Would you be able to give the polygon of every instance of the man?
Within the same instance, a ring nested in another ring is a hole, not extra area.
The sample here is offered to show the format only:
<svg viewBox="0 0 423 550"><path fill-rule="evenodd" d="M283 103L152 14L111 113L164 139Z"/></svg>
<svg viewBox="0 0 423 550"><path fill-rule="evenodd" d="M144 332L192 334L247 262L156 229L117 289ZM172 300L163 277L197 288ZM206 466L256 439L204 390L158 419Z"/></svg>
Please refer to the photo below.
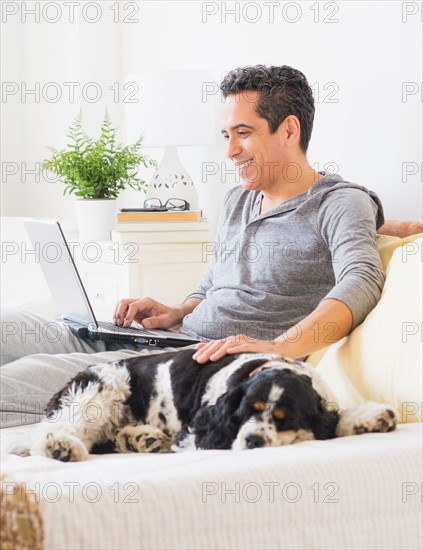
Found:
<svg viewBox="0 0 423 550"><path fill-rule="evenodd" d="M303 73L289 67L267 67L259 65L234 70L226 76L221 86L225 101L222 111L222 134L228 143L227 155L237 165L242 182L227 194L218 232L215 255L197 289L180 305L168 307L150 298L121 300L116 307L114 318L115 324L129 326L135 319L148 329L180 326L182 332L203 340L194 356L199 363L216 360L228 353L261 351L281 354L295 358L303 357L342 338L361 322L378 301L385 280L376 244L376 229L383 224L382 208L378 197L361 186L343 181L340 176L319 173L310 168L306 156L313 125L314 103L312 92ZM91 342L76 338L63 326L63 338L49 337L51 321L25 312L10 311L2 317L2 355L3 403L1 411L9 411L3 425L37 421L48 398L71 377L94 362L115 361L141 352L139 347ZM5 334L5 329L11 323L22 329ZM29 337L21 339L23 326ZM30 415L22 421L22 409ZM36 325L42 338L36 338Z"/></svg>
<svg viewBox="0 0 423 550"><path fill-rule="evenodd" d="M345 182L337 175L325 175L310 168L306 156L313 125L314 103L311 89L302 73L290 67L255 66L235 70L227 75L221 86L225 101L222 111L222 134L228 143L227 155L237 166L243 184L228 192L220 225L215 256L197 290L183 304L170 308L149 299L121 300L115 311L115 324L128 326L135 318L146 328L168 328L182 322L181 331L195 337L210 338L211 342L199 344L195 357L199 363L219 359L226 353L253 352L272 352L296 358L303 357L344 337L363 320L380 298L384 277L376 245L376 228L383 224L383 212L378 198L363 187Z"/></svg>

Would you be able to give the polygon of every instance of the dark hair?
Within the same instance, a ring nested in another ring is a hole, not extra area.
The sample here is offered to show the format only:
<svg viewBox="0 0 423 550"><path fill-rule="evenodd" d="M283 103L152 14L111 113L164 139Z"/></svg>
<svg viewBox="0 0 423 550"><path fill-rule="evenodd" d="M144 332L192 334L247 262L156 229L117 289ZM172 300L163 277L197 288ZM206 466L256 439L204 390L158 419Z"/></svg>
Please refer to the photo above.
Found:
<svg viewBox="0 0 423 550"><path fill-rule="evenodd" d="M221 84L220 88L225 99L228 95L233 95L247 91L257 91L261 93L256 105L256 111L259 116L268 121L270 131L273 135L287 116L294 115L299 119L301 131L300 144L302 151L306 154L311 136L315 111L313 93L303 73L289 66L273 66L257 65L234 69L227 74Z"/></svg>

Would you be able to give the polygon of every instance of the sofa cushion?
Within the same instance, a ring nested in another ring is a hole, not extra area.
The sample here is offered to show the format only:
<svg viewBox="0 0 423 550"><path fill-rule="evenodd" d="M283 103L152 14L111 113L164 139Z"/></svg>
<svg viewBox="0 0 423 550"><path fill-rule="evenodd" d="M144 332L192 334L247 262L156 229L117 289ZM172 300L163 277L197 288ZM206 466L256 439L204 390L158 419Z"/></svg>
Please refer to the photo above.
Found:
<svg viewBox="0 0 423 550"><path fill-rule="evenodd" d="M397 408L402 422L415 422L421 420L422 386L422 256L423 241L422 237L414 236L403 239L392 237L378 236L378 244L387 277L380 301L364 322L347 337L328 348L321 358L317 355L310 356L310 362L315 364L319 358L317 370L322 374L337 397L341 407L355 406L368 400L380 402L389 402Z"/></svg>

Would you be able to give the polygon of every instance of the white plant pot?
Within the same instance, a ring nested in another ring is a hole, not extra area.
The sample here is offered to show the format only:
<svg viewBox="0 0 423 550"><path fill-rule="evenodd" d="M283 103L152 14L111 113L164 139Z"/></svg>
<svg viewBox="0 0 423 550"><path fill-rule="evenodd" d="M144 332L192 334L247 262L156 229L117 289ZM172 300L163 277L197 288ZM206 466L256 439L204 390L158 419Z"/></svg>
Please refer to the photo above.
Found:
<svg viewBox="0 0 423 550"><path fill-rule="evenodd" d="M117 199L79 199L75 201L76 209L76 215L80 241L101 240L110 240L110 232L116 221Z"/></svg>

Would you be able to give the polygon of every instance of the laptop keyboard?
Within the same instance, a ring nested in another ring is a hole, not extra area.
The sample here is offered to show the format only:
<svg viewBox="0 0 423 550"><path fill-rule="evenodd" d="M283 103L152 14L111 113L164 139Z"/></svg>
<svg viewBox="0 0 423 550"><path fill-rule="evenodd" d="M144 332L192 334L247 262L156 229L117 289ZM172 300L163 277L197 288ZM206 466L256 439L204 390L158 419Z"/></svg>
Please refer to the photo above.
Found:
<svg viewBox="0 0 423 550"><path fill-rule="evenodd" d="M97 322L98 326L102 328L106 329L112 332L120 333L120 334L124 333L131 334L136 334L140 333L147 334L152 334L144 329L140 329L133 327L124 327L115 325L113 322Z"/></svg>

